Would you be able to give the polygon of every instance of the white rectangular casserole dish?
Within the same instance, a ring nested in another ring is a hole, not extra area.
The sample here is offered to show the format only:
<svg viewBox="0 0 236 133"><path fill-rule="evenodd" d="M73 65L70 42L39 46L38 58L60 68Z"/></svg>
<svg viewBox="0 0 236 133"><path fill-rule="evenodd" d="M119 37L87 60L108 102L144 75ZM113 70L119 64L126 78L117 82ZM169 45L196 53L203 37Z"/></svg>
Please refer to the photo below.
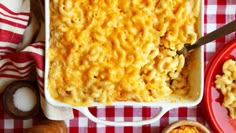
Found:
<svg viewBox="0 0 236 133"><path fill-rule="evenodd" d="M115 102L111 105L117 106L122 105L126 105L138 107L146 106L153 107L160 107L161 109L159 113L154 117L150 119L141 121L128 122L114 121L107 121L97 118L90 113L87 107L75 107L68 104L63 103L56 100L51 97L47 86L48 82L47 80L49 68L48 56L47 54L49 46L50 30L50 26L49 28L50 23L49 0L45 0L45 10L46 31L45 64L45 80L44 84L46 101L55 106L63 107L67 107L77 109L90 119L95 122L114 126L135 126L153 123L154 122L160 119L165 113L171 109L181 107L188 107L195 106L200 103L201 100L203 96L204 82L204 60L203 55L204 57L204 51L203 47L201 47L195 50L191 56L191 60L193 60L192 64L191 65L191 70L189 74L189 79L191 90L189 93L192 96L187 99L181 99L177 97L166 97L166 99L156 102L129 102L131 101L123 102ZM199 36L201 37L203 34L203 24L204 22L203 17L204 1L202 0L200 10L201 8L199 19ZM98 103L95 103L91 106L97 106L99 107L106 106Z"/></svg>

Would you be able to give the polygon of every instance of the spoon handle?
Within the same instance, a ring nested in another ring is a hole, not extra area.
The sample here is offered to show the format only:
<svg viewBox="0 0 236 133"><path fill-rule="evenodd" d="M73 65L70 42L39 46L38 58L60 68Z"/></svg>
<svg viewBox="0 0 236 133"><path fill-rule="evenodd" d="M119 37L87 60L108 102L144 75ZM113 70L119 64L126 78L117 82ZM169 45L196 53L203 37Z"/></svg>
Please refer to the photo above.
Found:
<svg viewBox="0 0 236 133"><path fill-rule="evenodd" d="M186 48L189 50L199 47L202 45L203 45L216 39L231 33L235 31L236 31L236 20L235 20L231 22L211 32L197 40L193 45L191 45L188 47Z"/></svg>

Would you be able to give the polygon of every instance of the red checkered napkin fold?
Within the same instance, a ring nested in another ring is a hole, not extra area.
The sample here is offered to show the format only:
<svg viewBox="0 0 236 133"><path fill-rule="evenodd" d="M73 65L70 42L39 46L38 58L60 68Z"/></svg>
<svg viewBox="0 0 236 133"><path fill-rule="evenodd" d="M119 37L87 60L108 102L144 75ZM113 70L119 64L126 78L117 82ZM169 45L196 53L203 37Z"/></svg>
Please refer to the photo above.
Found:
<svg viewBox="0 0 236 133"><path fill-rule="evenodd" d="M57 120L69 119L74 117L72 108L61 108L55 107L47 103L43 96L43 84L44 76L43 78L44 62L44 22L42 14L42 8L39 7L40 4L38 0L0 0L0 93L2 93L6 86L10 83L16 80L37 80L39 89L41 94L41 106L46 117ZM31 43L35 41L37 43Z"/></svg>

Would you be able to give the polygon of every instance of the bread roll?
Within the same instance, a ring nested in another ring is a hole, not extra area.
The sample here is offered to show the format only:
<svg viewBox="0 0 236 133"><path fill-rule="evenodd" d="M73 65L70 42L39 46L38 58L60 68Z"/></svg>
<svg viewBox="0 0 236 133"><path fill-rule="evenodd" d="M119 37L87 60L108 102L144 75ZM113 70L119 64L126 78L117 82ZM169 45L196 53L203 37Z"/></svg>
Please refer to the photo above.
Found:
<svg viewBox="0 0 236 133"><path fill-rule="evenodd" d="M39 123L28 129L26 133L67 133L66 123L65 125L64 121L60 121L46 120L42 120L44 121L40 121Z"/></svg>

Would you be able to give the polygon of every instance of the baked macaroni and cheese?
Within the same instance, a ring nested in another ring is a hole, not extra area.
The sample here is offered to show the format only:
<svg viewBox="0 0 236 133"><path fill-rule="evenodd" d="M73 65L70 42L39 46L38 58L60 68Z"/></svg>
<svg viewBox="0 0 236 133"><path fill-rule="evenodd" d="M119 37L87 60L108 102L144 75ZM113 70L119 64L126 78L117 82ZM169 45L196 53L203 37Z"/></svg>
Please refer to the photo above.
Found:
<svg viewBox="0 0 236 133"><path fill-rule="evenodd" d="M223 74L221 75L216 75L216 77L215 84L217 89L219 89L224 96L223 103L221 104L229 110L229 116L233 119L235 119L236 117L236 61L230 59L226 61L225 61L222 68Z"/></svg>
<svg viewBox="0 0 236 133"><path fill-rule="evenodd" d="M185 125L178 127L174 129L171 131L169 132L172 133L205 133L203 132L198 130L198 128L194 126L183 126Z"/></svg>
<svg viewBox="0 0 236 133"><path fill-rule="evenodd" d="M49 58L48 88L52 97L62 102L77 106L89 106L95 102L107 104L111 104L115 101L124 101L153 102L174 94L185 95L189 92L188 75L188 71L184 55L177 54L177 51L182 49L186 43L192 44L198 37L198 24L200 4L200 0L123 0L50 0L50 45L47 53Z"/></svg>
<svg viewBox="0 0 236 133"><path fill-rule="evenodd" d="M176 121L167 126L163 129L161 133L210 133L210 132L207 127L202 124L196 121L188 120L179 120L177 121Z"/></svg>

